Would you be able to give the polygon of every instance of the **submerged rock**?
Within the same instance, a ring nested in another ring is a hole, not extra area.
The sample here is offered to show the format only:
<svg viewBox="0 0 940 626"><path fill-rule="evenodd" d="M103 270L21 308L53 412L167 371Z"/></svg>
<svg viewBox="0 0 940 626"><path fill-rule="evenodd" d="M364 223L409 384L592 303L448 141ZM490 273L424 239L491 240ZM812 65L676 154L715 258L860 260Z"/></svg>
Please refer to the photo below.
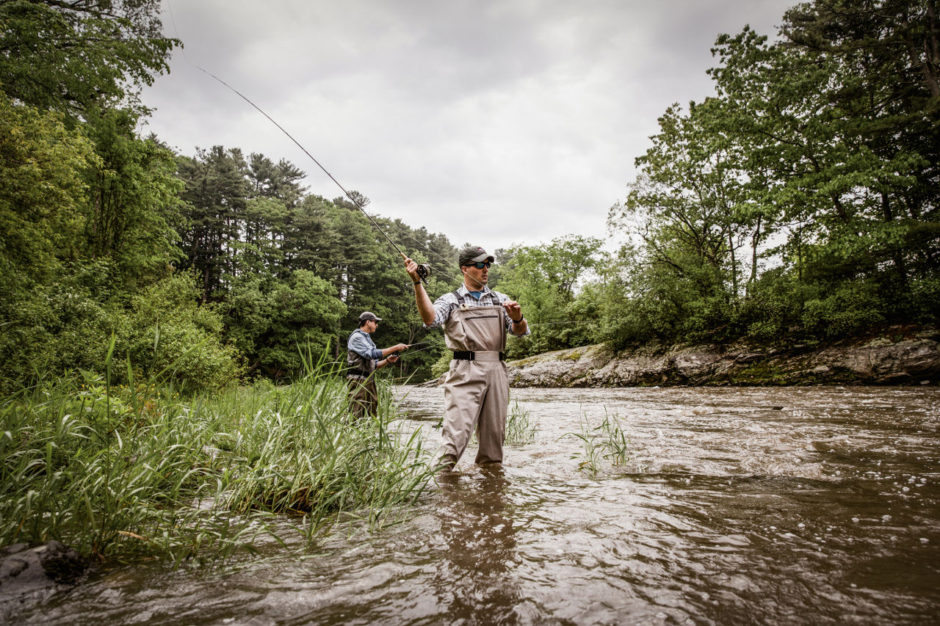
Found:
<svg viewBox="0 0 940 626"><path fill-rule="evenodd" d="M58 584L73 584L84 572L88 564L75 550L53 540L45 544L31 548L24 543L10 545L0 550L0 606L8 605L12 600L16 600L54 589Z"/></svg>

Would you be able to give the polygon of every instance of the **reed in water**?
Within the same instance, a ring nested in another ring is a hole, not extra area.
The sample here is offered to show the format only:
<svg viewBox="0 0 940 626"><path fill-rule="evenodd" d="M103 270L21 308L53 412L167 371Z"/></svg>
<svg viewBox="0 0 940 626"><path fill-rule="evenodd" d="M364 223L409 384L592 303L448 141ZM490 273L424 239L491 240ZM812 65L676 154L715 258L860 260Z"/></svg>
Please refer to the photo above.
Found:
<svg viewBox="0 0 940 626"><path fill-rule="evenodd" d="M634 449L618 416L608 414L605 410L604 419L597 425L592 425L584 415L580 422L580 433L569 433L565 435L578 439L581 443L581 450L574 455L580 457L579 468L595 479L605 466L605 460L610 467L623 468L632 465L638 467L633 455Z"/></svg>

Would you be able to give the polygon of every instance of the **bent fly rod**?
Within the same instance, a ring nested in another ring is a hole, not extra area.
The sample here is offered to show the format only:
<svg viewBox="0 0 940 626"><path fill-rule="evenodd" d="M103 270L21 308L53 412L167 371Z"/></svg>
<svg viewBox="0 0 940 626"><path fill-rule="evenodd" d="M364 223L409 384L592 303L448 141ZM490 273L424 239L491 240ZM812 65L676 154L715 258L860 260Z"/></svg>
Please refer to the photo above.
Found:
<svg viewBox="0 0 940 626"><path fill-rule="evenodd" d="M246 96L223 80L211 72L198 65L192 64L198 69L212 78L239 96L259 112L280 130L312 160L342 191L355 207L363 213L377 231L381 233L390 244L404 260L408 258L395 242L391 238L365 210L358 200L296 139L265 111ZM417 273L421 281L427 285L426 279L430 274L430 264L418 264Z"/></svg>

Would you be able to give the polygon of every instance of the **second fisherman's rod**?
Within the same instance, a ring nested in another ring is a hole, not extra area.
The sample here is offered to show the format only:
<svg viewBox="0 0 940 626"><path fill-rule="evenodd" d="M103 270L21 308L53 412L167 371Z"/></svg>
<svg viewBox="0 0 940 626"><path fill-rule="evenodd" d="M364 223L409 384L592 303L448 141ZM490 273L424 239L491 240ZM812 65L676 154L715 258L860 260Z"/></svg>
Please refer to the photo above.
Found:
<svg viewBox="0 0 940 626"><path fill-rule="evenodd" d="M281 131L311 159L343 192L346 196L367 218L371 223L386 239L404 260L409 258L390 237L366 211L357 199L293 136L261 108L246 96L223 80L211 72L198 65L192 64L198 69L223 85L240 97L258 111ZM427 285L426 279L430 274L430 264L418 264L417 273L421 281Z"/></svg>

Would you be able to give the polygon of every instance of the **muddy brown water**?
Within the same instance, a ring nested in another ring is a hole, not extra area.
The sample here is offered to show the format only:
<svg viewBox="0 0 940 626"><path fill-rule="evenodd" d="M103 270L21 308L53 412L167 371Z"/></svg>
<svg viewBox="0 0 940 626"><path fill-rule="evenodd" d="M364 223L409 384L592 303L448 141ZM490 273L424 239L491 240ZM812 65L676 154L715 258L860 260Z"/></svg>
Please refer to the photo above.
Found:
<svg viewBox="0 0 940 626"><path fill-rule="evenodd" d="M502 471L479 471L465 455L456 474L427 490L408 520L371 535L351 526L340 528L304 559L272 546L227 568L167 570L143 565L106 570L68 592L56 594L16 617L22 623L351 624L926 624L940 623L940 395L937 388L755 388L513 389L512 398L536 428L533 442L508 447ZM411 428L421 427L431 445L438 441L442 390L400 387L396 391ZM592 427L617 418L628 445L626 454L606 459L584 446Z"/></svg>

